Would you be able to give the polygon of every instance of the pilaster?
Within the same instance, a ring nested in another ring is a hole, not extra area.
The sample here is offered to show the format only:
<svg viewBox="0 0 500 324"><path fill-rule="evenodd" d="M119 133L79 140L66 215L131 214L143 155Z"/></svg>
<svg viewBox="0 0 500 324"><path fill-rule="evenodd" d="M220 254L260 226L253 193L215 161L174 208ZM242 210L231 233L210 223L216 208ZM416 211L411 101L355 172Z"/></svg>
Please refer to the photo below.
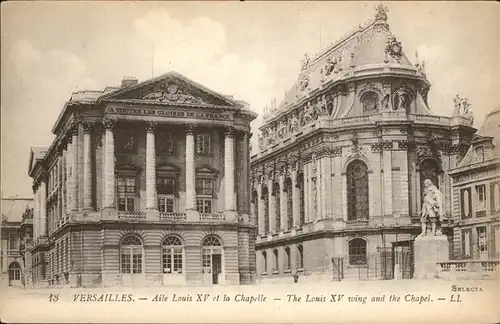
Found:
<svg viewBox="0 0 500 324"><path fill-rule="evenodd" d="M227 127L225 131L224 146L224 168L225 190L225 211L236 211L235 204L235 186L234 175L235 171L234 158L234 127Z"/></svg>
<svg viewBox="0 0 500 324"><path fill-rule="evenodd" d="M191 124L187 124L185 127L186 139L186 174L186 207L185 205L186 212L191 211L196 211L195 194L195 179L194 158L195 148L194 139L195 125Z"/></svg>
<svg viewBox="0 0 500 324"><path fill-rule="evenodd" d="M155 129L158 123L152 122L148 122L146 126L146 210L150 215L150 211L154 211L157 210L156 201L156 164L155 141Z"/></svg>
<svg viewBox="0 0 500 324"><path fill-rule="evenodd" d="M84 177L83 186L83 209L88 211L93 209L92 204L92 172L91 149L91 140L92 124L88 123L84 123L83 126L83 163L83 173Z"/></svg>

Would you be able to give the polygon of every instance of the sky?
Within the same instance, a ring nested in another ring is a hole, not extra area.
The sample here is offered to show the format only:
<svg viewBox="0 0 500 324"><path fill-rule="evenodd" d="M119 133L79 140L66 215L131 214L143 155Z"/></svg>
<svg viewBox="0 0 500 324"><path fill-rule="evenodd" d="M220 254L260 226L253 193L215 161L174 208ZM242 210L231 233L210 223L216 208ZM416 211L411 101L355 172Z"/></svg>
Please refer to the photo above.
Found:
<svg viewBox="0 0 500 324"><path fill-rule="evenodd" d="M64 104L73 92L86 89L101 90L107 86L118 86L124 76L136 76L140 82L173 70L214 90L248 102L252 110L262 115L263 109L275 97L278 105L300 72L300 62L305 53L314 54L373 17L377 2L128 2L28 2L14 1L1 4L1 187L3 196L31 196L31 180L27 174L30 146L50 146L54 137L51 130ZM414 63L416 50L420 61L425 60L427 76L432 85L429 95L429 106L436 115L450 116L453 109L453 97L457 94L468 98L475 115L475 126L479 127L487 112L500 105L500 65L500 7L493 2L387 2L389 27L402 44L407 57ZM260 115L252 124L254 135L261 124Z"/></svg>

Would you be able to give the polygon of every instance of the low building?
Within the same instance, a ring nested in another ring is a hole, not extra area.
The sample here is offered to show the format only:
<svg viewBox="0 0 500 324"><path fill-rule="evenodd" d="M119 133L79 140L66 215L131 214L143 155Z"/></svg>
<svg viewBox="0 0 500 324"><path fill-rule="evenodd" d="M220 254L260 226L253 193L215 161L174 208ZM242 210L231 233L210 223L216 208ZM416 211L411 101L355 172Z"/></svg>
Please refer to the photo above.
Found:
<svg viewBox="0 0 500 324"><path fill-rule="evenodd" d="M34 219L34 244L31 250L34 286L61 285L80 286L220 284L243 284L255 282L255 221L250 218L249 151L250 123L256 116L246 103L217 93L175 72L171 72L141 83L133 78L124 78L121 87L110 87L100 91L83 91L74 93L64 107L52 130L56 137L48 149L31 150L28 174L32 177L35 200Z"/></svg>
<svg viewBox="0 0 500 324"><path fill-rule="evenodd" d="M484 122L472 139L471 145L464 158L456 168L452 169L449 173L453 179L453 217L455 222L453 251L455 259L464 260L500 260L500 126L500 106L487 115Z"/></svg>
<svg viewBox="0 0 500 324"><path fill-rule="evenodd" d="M14 197L12 198L2 198L1 208L2 212L1 235L0 252L1 278L2 284L6 284L10 286L22 286L25 282L25 278L24 245L21 240L20 235L20 229L24 222L24 218L31 213L33 206L33 198L24 198Z"/></svg>

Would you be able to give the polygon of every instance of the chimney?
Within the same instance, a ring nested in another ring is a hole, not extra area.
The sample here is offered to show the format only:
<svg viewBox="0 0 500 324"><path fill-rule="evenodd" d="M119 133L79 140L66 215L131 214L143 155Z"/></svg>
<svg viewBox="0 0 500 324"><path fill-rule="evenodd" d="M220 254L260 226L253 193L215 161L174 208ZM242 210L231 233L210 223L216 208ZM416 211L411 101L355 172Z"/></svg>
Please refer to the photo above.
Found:
<svg viewBox="0 0 500 324"><path fill-rule="evenodd" d="M138 79L134 77L127 77L129 76L122 78L122 82L121 86L122 88L126 88L138 84Z"/></svg>

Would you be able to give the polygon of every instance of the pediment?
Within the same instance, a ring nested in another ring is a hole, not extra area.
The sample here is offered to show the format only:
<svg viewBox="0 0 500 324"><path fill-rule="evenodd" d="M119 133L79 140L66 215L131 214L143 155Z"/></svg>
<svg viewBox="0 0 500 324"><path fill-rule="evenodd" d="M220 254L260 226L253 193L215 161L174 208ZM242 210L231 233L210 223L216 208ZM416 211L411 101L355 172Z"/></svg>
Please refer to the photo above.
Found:
<svg viewBox="0 0 500 324"><path fill-rule="evenodd" d="M241 108L240 104L197 83L175 72L170 72L161 76L108 94L100 97L99 100L124 101L177 105L184 105L215 106L220 106L237 108Z"/></svg>

